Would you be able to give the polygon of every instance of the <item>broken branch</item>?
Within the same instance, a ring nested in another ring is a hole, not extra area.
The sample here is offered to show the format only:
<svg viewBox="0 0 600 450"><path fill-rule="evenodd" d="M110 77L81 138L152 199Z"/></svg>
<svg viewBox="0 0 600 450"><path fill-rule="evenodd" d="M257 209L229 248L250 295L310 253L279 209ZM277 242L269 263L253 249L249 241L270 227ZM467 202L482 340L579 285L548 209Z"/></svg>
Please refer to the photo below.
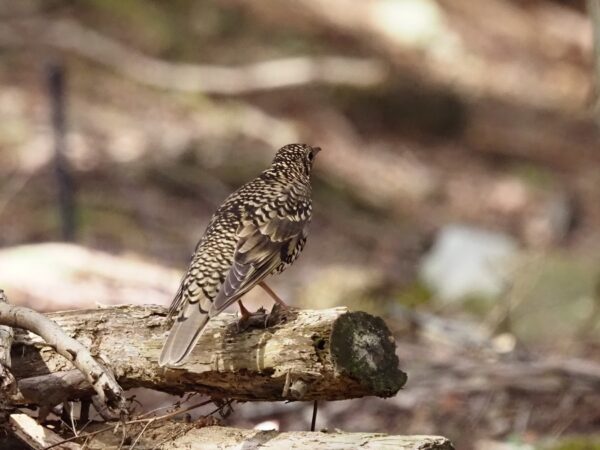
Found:
<svg viewBox="0 0 600 450"><path fill-rule="evenodd" d="M5 302L0 302L0 324L23 329L34 333L42 338L46 344L56 350L56 352L71 362L77 369L83 373L87 381L91 384L101 400L109 405L115 406L120 409L124 407L123 391L109 371L98 363L81 343L69 336L54 322L45 316L28 308L10 305Z"/></svg>

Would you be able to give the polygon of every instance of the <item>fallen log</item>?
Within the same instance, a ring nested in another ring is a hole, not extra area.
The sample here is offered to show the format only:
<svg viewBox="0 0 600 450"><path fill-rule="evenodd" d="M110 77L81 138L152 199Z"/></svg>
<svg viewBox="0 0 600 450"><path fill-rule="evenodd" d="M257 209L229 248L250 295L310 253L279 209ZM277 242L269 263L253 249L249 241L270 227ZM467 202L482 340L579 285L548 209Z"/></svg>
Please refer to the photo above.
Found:
<svg viewBox="0 0 600 450"><path fill-rule="evenodd" d="M394 340L383 320L362 312L349 312L344 308L321 310L292 310L276 311L269 317L273 324L240 331L233 314L223 314L210 322L187 363L180 368L159 368L157 360L169 329L166 317L167 309L157 306L122 306L99 309L61 312L48 315L68 334L77 339L113 372L122 388L144 387L177 394L194 391L218 398L241 400L334 400L370 396L391 397L406 383L406 375L399 370ZM44 343L34 334L17 332L13 349L13 372L18 381L19 391L11 398L12 404L45 403L56 404L58 398L41 391L43 386L57 385L71 399L82 398L92 393L66 359L44 348Z"/></svg>
<svg viewBox="0 0 600 450"><path fill-rule="evenodd" d="M127 442L135 440L135 449L140 450L154 448L165 450L179 449L200 450L255 449L271 450L292 448L299 450L328 449L378 449L411 450L423 449L432 450L453 450L452 442L442 436L397 436L380 433L313 432L285 432L254 430L215 426L197 428L196 424L167 421L149 425L140 423L127 427L127 437L104 426L104 432L96 434L86 442L86 448L91 450L100 449L121 449L123 439ZM88 428L92 433L95 427Z"/></svg>

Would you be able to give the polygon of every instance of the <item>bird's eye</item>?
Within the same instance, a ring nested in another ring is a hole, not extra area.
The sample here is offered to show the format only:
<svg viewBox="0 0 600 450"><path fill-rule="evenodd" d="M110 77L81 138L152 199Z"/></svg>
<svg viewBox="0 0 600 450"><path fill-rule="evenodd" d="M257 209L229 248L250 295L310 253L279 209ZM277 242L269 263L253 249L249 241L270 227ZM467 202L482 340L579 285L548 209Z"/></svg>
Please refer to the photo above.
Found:
<svg viewBox="0 0 600 450"><path fill-rule="evenodd" d="M308 160L312 162L314 158L314 154L311 150L308 154Z"/></svg>

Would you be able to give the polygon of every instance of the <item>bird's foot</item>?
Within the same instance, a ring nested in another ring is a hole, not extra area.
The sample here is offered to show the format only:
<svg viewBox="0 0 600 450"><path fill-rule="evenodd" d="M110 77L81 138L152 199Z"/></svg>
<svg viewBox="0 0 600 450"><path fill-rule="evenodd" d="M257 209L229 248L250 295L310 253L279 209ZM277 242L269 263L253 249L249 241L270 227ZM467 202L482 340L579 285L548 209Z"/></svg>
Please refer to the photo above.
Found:
<svg viewBox="0 0 600 450"><path fill-rule="evenodd" d="M268 328L287 321L289 317L295 316L295 309L291 307L278 304L274 304L272 309L269 313L262 307L254 312L250 312L244 307L240 312L241 315L236 324L238 333L244 332L249 329Z"/></svg>
<svg viewBox="0 0 600 450"><path fill-rule="evenodd" d="M266 328L267 326L268 319L270 315L265 309L261 307L256 312L250 312L244 308L241 312L241 316L237 323L237 328L238 332L242 332L252 328Z"/></svg>
<svg viewBox="0 0 600 450"><path fill-rule="evenodd" d="M285 304L275 303L272 308L268 315L267 319L265 323L265 327L271 327L281 323L286 322L289 318L293 318L297 314L295 308L289 306Z"/></svg>

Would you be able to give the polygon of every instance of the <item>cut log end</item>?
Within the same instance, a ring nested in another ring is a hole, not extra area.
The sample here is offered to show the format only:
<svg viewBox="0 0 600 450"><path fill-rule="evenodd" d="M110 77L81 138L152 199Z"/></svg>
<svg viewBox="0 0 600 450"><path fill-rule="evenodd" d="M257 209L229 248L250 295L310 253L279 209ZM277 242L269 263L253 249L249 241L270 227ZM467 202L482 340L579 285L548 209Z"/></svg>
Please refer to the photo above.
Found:
<svg viewBox="0 0 600 450"><path fill-rule="evenodd" d="M342 315L333 323L331 335L330 347L331 357L336 369L349 376L368 388L375 395L382 397L389 397L395 395L406 382L408 376L398 368L399 361L395 353L395 341L389 329L381 318L372 316L364 312L349 312Z"/></svg>

